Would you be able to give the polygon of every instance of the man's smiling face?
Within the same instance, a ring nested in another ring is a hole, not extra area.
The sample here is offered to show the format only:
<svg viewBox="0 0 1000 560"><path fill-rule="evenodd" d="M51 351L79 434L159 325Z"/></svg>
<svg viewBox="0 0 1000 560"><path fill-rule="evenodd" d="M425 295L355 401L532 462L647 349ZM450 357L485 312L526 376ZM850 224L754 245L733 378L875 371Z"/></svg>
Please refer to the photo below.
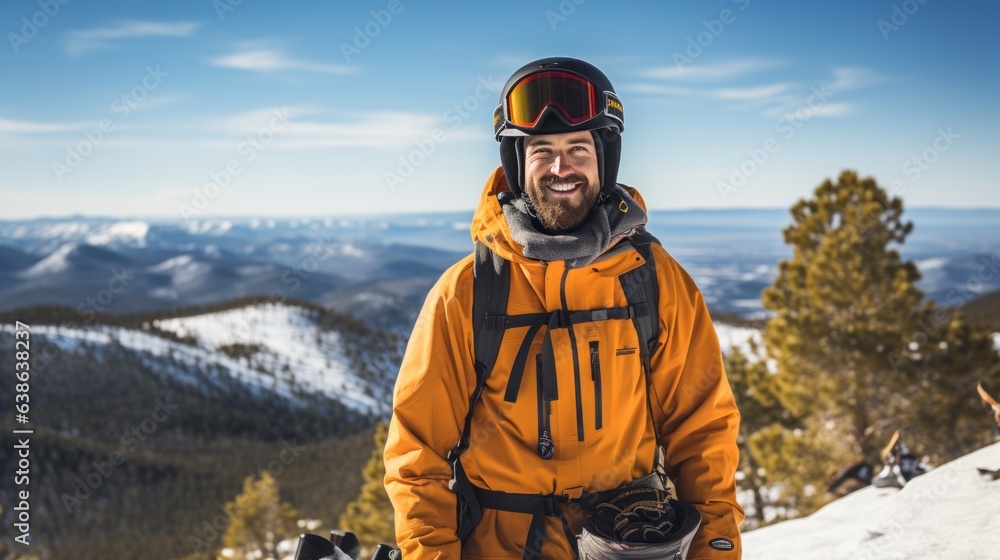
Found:
<svg viewBox="0 0 1000 560"><path fill-rule="evenodd" d="M580 226L597 203L601 187L598 172L597 154L591 131L582 131L562 134L531 136L524 138L525 164L525 190L535 209L540 220L545 227L554 231L565 231L575 229Z"/></svg>

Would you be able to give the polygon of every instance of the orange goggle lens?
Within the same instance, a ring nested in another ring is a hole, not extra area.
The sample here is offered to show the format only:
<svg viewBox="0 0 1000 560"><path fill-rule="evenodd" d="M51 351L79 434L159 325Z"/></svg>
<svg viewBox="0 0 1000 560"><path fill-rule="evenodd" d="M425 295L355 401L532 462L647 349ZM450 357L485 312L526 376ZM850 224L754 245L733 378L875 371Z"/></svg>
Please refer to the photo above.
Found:
<svg viewBox="0 0 1000 560"><path fill-rule="evenodd" d="M545 109L552 107L560 111L567 122L574 125L584 122L596 116L599 112L594 85L581 77L567 72L557 71L550 71L534 74L517 83L510 91L506 98L508 122L516 126L531 128L535 126Z"/></svg>

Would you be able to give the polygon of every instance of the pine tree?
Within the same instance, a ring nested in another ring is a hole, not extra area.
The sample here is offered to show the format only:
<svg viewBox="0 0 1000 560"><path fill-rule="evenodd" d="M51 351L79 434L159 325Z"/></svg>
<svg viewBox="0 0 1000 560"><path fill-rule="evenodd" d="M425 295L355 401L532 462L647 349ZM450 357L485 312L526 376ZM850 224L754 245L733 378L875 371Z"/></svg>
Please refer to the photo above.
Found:
<svg viewBox="0 0 1000 560"><path fill-rule="evenodd" d="M949 461L994 441L994 432L982 410L979 397L973 387L982 379L1000 379L1000 360L989 331L967 323L963 311L943 308L929 302L919 313L918 329L912 333L899 362L892 360L898 368L909 371L905 385L898 388L907 405L894 411L894 415L907 430L906 435L913 440L906 442L918 453L928 455L935 464Z"/></svg>
<svg viewBox="0 0 1000 560"><path fill-rule="evenodd" d="M383 482L386 471L383 460L383 451L386 444L388 432L388 422L378 422L374 438L375 447L363 471L364 483L356 500L349 504L340 519L340 528L355 532L364 548L371 552L379 543L396 544L393 518L394 512Z"/></svg>
<svg viewBox="0 0 1000 560"><path fill-rule="evenodd" d="M776 313L766 326L765 339L768 355L776 361L783 403L797 416L814 415L825 417L822 423L813 422L813 431L829 426L845 435L846 439L815 435L839 445L834 455L856 454L874 460L890 428L884 417L886 405L898 397L892 389L901 385L908 371L890 366L889 355L902 352L906 336L915 331L915 310L923 296L915 285L920 276L913 262L903 262L897 250L889 247L891 243L903 243L913 226L901 221L902 201L889 197L871 178L861 179L852 171L844 171L835 184L827 180L814 191L814 198L797 202L791 210L794 223L784 230L784 240L794 248L793 260L781 262L775 284L763 292L763 305Z"/></svg>
<svg viewBox="0 0 1000 560"><path fill-rule="evenodd" d="M747 529L757 528L767 523L766 511L774 506L768 495L767 488L768 481L760 460L750 447L751 438L761 430L775 423L781 422L781 405L770 393L766 384L768 377L765 364L762 360L751 361L735 346L724 357L725 371L741 414L738 441L740 461L736 476L738 487L742 490L751 492L753 502L747 506Z"/></svg>
<svg viewBox="0 0 1000 560"><path fill-rule="evenodd" d="M998 359L988 332L965 321L960 310L938 308L915 287L920 275L912 261L903 261L893 244L903 244L914 224L902 222L902 200L889 196L870 178L860 179L853 171L844 171L835 183L828 180L817 188L812 199L800 201L792 207L793 224L784 230L785 241L793 247L793 259L781 262L775 283L763 293L764 306L775 313L764 331L768 357L774 360L776 394L793 416L803 419L803 428L790 440L785 429L751 439L751 448L758 444L773 469L799 477L784 488L816 486L825 468L830 471L860 458L880 464L879 450L894 430L902 429L906 443L918 453L928 453L939 462L965 454L989 442L990 431L982 429L974 388L976 380L998 372ZM782 458L774 454L783 448Z"/></svg>
<svg viewBox="0 0 1000 560"><path fill-rule="evenodd" d="M229 525L222 539L224 546L232 550L236 559L260 558L256 555L262 553L265 559L277 558L276 546L279 542L295 536L298 532L296 522L298 515L289 504L280 502L278 486L272 475L266 471L262 471L258 480L252 475L245 478L242 492L233 501L226 504L225 509L230 521Z"/></svg>
<svg viewBox="0 0 1000 560"><path fill-rule="evenodd" d="M737 474L739 488L750 493L753 501L747 505L747 519L743 528L747 530L811 512L826 502L822 487L826 473L822 465L805 465L802 459L824 457L829 454L820 438L823 431L809 430L809 420L795 416L783 405L778 397L781 391L777 376L770 373L757 345L751 341L749 357L735 347L725 356L725 370L741 413L738 443L740 454L740 463Z"/></svg>

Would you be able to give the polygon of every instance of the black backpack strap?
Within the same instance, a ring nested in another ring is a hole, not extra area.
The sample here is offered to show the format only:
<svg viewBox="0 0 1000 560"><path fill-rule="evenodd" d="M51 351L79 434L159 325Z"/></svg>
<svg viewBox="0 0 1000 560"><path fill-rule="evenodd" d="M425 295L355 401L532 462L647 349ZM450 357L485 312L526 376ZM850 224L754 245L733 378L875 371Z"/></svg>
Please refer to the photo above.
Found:
<svg viewBox="0 0 1000 560"><path fill-rule="evenodd" d="M619 281L630 307L643 307L646 312L633 314L632 318L639 340L640 357L647 382L647 407L657 444L653 462L655 470L666 484L665 462L663 456L663 447L652 404L649 398L651 379L651 358L659 346L659 296L655 261L652 251L652 244L659 244L658 239L641 228L637 233L630 237L629 241L645 261L642 265L620 276Z"/></svg>
<svg viewBox="0 0 1000 560"><path fill-rule="evenodd" d="M470 397L469 406L460 440L449 454L449 460L456 460L469 447L473 412L484 391L488 377L496 360L506 327L505 315L509 292L509 264L504 260L495 257L491 249L477 241L474 258L473 307L472 323L475 352L474 366L478 383Z"/></svg>
<svg viewBox="0 0 1000 560"><path fill-rule="evenodd" d="M473 306L472 322L475 357L476 386L470 397L468 409L459 441L446 457L451 464L453 475L448 487L458 495L458 524L457 535L464 542L479 522L482 512L474 493L474 486L466 475L459 458L470 446L473 412L486 387L486 383L498 355L506 326L505 315L509 293L509 264L504 260L496 257L488 247L477 241L474 255Z"/></svg>
<svg viewBox="0 0 1000 560"><path fill-rule="evenodd" d="M569 501L565 498L553 495L519 494L488 490L475 487L475 495L483 508L532 515L522 557L522 560L542 560L542 545L547 540L546 533L546 517L558 518L561 522L564 534L573 551L574 559L577 554L577 538L563 515L563 505Z"/></svg>
<svg viewBox="0 0 1000 560"><path fill-rule="evenodd" d="M620 276L619 280L630 307L644 308L645 313L636 313L631 316L639 337L640 354L645 374L649 375L651 371L651 357L659 345L658 288L655 263L651 247L652 243L660 244L656 238L644 230L641 230L628 239L645 261L642 265Z"/></svg>

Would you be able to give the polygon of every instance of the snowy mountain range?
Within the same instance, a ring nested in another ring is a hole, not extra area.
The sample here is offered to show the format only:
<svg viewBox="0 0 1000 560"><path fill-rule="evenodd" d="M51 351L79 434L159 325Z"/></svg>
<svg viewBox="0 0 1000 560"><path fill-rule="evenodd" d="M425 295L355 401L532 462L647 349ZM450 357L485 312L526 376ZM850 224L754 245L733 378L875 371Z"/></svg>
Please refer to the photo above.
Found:
<svg viewBox="0 0 1000 560"><path fill-rule="evenodd" d="M74 217L0 222L0 310L39 304L68 304L83 314L103 310L115 312L156 309L219 301L240 296L277 294L313 302L402 331L406 329L428 290L443 270L469 252L471 212L362 218L146 220ZM774 280L778 262L791 254L780 233L790 220L785 210L719 210L715 211L655 211L650 214L649 229L696 280L713 312L730 312L752 317L761 314L760 291ZM962 305L974 296L1000 288L1000 210L907 210L916 227L901 251L905 258L915 260L924 276L920 286L931 297L947 305Z"/></svg>
<svg viewBox="0 0 1000 560"><path fill-rule="evenodd" d="M389 226L380 221L247 220L235 223L230 221L170 222L122 221L84 218L65 220L34 220L26 222L0 222L0 310L43 304L62 304L77 309L82 318L101 311L122 312L162 309L221 301L244 296L269 296L273 299L295 298L338 308L359 316L372 315L375 324L394 325L410 322L430 286L446 267L463 255L435 248L386 243L374 236ZM432 226L451 231L443 223ZM396 227L405 232L406 224Z"/></svg>

